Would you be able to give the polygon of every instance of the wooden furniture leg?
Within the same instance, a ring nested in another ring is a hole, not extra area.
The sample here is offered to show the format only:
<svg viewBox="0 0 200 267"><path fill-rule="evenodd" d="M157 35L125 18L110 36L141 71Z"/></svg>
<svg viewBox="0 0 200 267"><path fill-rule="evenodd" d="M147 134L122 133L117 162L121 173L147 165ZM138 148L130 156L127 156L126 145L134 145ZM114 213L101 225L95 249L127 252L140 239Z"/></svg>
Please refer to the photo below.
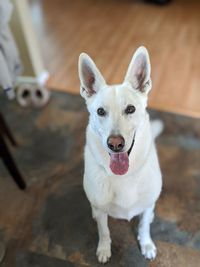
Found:
<svg viewBox="0 0 200 267"><path fill-rule="evenodd" d="M0 137L0 155L5 165L15 181L19 187L20 189L24 190L26 187L26 185L15 163L12 157L5 141L4 142L4 138L1 136Z"/></svg>
<svg viewBox="0 0 200 267"><path fill-rule="evenodd" d="M13 146L17 146L17 144L11 132L4 119L4 118L0 112L0 128L1 134L6 135L6 136L9 140Z"/></svg>

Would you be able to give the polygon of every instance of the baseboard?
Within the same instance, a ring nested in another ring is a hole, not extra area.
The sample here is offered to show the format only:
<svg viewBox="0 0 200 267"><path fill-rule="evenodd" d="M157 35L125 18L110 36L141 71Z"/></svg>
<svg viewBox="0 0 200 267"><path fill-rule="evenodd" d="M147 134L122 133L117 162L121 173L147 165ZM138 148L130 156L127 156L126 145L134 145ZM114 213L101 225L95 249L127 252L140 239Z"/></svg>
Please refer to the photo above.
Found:
<svg viewBox="0 0 200 267"><path fill-rule="evenodd" d="M49 77L49 75L48 71L44 70L41 74L36 77L28 76L22 76L24 75L17 77L16 83L17 85L26 83L29 84L37 84L41 86L44 86Z"/></svg>

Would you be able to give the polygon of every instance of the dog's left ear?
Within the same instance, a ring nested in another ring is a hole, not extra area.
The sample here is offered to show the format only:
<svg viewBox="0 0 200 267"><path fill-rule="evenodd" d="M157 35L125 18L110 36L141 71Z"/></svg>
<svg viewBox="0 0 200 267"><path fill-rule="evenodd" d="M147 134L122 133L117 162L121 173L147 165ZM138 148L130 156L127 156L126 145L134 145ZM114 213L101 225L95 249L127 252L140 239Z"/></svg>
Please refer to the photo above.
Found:
<svg viewBox="0 0 200 267"><path fill-rule="evenodd" d="M80 82L81 83L80 88L80 92L81 96L87 99L93 96L100 90L101 86L105 85L105 81L103 77L93 61L86 53L81 53L79 57L79 63L78 67Z"/></svg>
<svg viewBox="0 0 200 267"><path fill-rule="evenodd" d="M127 81L131 84L133 88L147 94L150 91L151 87L151 81L150 74L151 68L149 56L147 49L142 46L138 48L134 54L125 77L125 81Z"/></svg>

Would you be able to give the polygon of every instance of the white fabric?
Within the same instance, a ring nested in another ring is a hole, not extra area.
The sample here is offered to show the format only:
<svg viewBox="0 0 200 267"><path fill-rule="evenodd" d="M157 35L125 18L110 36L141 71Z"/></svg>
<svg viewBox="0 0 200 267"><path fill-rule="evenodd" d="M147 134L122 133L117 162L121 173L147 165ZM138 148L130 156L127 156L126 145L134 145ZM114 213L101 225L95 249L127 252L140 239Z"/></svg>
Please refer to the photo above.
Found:
<svg viewBox="0 0 200 267"><path fill-rule="evenodd" d="M8 24L10 20L13 8L11 2L8 0L0 0L0 73L0 86L4 89L12 88L14 85L17 76L21 73L22 69L22 66L19 55L18 50Z"/></svg>

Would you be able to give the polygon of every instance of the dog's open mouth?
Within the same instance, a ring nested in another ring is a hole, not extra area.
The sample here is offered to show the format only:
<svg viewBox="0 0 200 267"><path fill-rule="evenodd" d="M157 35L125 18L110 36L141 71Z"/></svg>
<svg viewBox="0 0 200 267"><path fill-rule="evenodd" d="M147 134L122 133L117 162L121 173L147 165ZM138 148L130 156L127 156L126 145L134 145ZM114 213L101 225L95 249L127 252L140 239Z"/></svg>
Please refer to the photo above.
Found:
<svg viewBox="0 0 200 267"><path fill-rule="evenodd" d="M134 134L133 140L131 146L127 152L111 153L110 154L110 168L114 174L118 175L122 175L126 174L129 168L129 154L130 154L134 144L135 139L135 135Z"/></svg>

